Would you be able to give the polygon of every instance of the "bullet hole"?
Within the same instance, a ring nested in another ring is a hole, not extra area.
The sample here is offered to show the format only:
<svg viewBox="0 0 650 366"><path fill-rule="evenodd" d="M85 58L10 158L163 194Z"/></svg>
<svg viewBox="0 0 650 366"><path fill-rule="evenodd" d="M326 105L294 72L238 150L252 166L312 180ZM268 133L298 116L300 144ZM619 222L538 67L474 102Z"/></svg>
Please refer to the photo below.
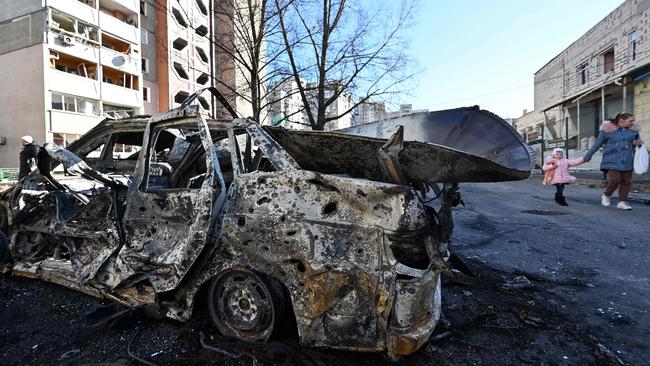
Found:
<svg viewBox="0 0 650 366"><path fill-rule="evenodd" d="M292 264L295 266L296 270L302 273L306 272L306 268L304 264L301 260L297 259L291 259L290 262ZM301 286L304 286L304 284L300 283Z"/></svg>
<svg viewBox="0 0 650 366"><path fill-rule="evenodd" d="M298 194L301 192L301 188L298 186L294 186L294 192Z"/></svg>
<svg viewBox="0 0 650 366"><path fill-rule="evenodd" d="M142 212L146 211L146 208L144 206L140 206L142 207L139 207L139 210Z"/></svg>
<svg viewBox="0 0 650 366"><path fill-rule="evenodd" d="M238 217L237 222L238 226L242 227L246 225L246 218L244 217Z"/></svg>
<svg viewBox="0 0 650 366"><path fill-rule="evenodd" d="M248 245L253 243L253 240L246 240L248 241L244 241L243 244L244 246L248 246Z"/></svg>
<svg viewBox="0 0 650 366"><path fill-rule="evenodd" d="M152 234L155 234L157 230L156 229L155 227L152 227L150 230Z"/></svg>
<svg viewBox="0 0 650 366"><path fill-rule="evenodd" d="M296 235L297 231L296 230L293 230L286 232L287 237L288 236L292 236Z"/></svg>
<svg viewBox="0 0 650 366"><path fill-rule="evenodd" d="M324 268L326 271L331 271L334 269L329 265L325 265Z"/></svg>
<svg viewBox="0 0 650 366"><path fill-rule="evenodd" d="M335 201L333 201L323 206L321 214L325 216L330 215L337 211L337 202Z"/></svg>
<svg viewBox="0 0 650 366"><path fill-rule="evenodd" d="M357 249L356 253L359 255L363 254L363 249L359 248L360 249Z"/></svg>
<svg viewBox="0 0 650 366"><path fill-rule="evenodd" d="M280 216L280 220L281 222L285 222L287 218L286 215L285 216L284 214Z"/></svg>
<svg viewBox="0 0 650 366"><path fill-rule="evenodd" d="M253 212L254 214L254 210L252 207L248 209L248 212L252 214Z"/></svg>
<svg viewBox="0 0 650 366"><path fill-rule="evenodd" d="M269 247L265 245L263 245L262 248L263 251L269 251Z"/></svg>
<svg viewBox="0 0 650 366"><path fill-rule="evenodd" d="M318 179L308 179L307 182L316 186L317 190L322 191L339 192L339 190L335 187L325 182Z"/></svg>
<svg viewBox="0 0 650 366"><path fill-rule="evenodd" d="M271 196L274 198L275 198L279 195L278 194L274 192L274 194L273 192Z"/></svg>
<svg viewBox="0 0 650 366"><path fill-rule="evenodd" d="M257 200L257 204L260 205L264 204L270 201L271 200L267 197L265 196L263 197L262 197Z"/></svg>
<svg viewBox="0 0 650 366"><path fill-rule="evenodd" d="M357 192L357 195L362 197L366 197L366 193L361 190L362 189L357 189L356 194Z"/></svg>
<svg viewBox="0 0 650 366"><path fill-rule="evenodd" d="M257 179L257 183L260 184L266 184L267 182L267 178L265 177L260 177Z"/></svg>

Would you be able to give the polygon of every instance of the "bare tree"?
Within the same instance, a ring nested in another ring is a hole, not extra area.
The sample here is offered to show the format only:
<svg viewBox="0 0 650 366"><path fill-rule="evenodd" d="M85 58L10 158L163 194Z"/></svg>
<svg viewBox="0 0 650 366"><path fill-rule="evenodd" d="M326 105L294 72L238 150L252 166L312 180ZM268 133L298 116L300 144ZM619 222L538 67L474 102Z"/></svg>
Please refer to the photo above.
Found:
<svg viewBox="0 0 650 366"><path fill-rule="evenodd" d="M252 117L258 122L264 121L268 115L268 107L277 102L274 91L285 81L293 77L286 62L285 53L285 44L281 37L281 31L278 14L292 4L294 0L221 0L216 2L215 14L216 18L216 35L210 40L214 45L219 56L220 74L217 81L222 90L232 99L239 99L252 105ZM296 43L301 41L305 37L296 37ZM291 48L295 43L289 43Z"/></svg>
<svg viewBox="0 0 650 366"><path fill-rule="evenodd" d="M327 124L353 111L356 106L372 97L385 98L404 92L404 83L412 79L415 74L412 59L408 56L404 34L409 29L415 6L414 0L400 1L396 7L385 2L371 2L357 1L349 4L346 0L311 0L295 1L287 5L278 0L274 0L276 13L287 59L304 105L309 107L305 109L310 126L315 130L324 130ZM343 93L361 95L360 99L345 110L338 111L332 115L327 112ZM313 80L309 83L303 80Z"/></svg>
<svg viewBox="0 0 650 366"><path fill-rule="evenodd" d="M257 122L265 120L267 107L276 101L270 98L278 82L291 77L283 57L286 48L279 35L280 30L277 14L277 4L269 0L221 0L212 2L210 9L213 23L212 32L204 35L214 49L211 53L212 62L212 82L233 105L239 107L243 104L250 104L252 116ZM155 0L156 7L172 15L163 0ZM179 4L181 10L188 20L188 26L196 31L196 27L185 9ZM280 0L280 10L285 8L295 0Z"/></svg>

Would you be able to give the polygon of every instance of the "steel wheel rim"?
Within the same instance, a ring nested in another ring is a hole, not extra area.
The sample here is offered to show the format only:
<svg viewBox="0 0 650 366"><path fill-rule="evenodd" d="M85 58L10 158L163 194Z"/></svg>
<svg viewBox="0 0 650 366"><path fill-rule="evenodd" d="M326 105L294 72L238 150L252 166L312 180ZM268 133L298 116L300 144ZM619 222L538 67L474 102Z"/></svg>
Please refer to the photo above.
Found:
<svg viewBox="0 0 650 366"><path fill-rule="evenodd" d="M215 319L218 327L222 334L232 336L244 340L254 341L268 338L274 324L274 304L269 290L258 276L251 272L240 270L233 270L222 275L217 281L212 299L216 304L216 310Z"/></svg>

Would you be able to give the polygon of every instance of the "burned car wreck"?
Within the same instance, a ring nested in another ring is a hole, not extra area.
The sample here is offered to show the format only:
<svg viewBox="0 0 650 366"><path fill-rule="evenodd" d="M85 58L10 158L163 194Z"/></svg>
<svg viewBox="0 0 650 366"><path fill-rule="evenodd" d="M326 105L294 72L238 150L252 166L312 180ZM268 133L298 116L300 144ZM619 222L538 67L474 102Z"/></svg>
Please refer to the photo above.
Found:
<svg viewBox="0 0 650 366"><path fill-rule="evenodd" d="M153 313L183 321L191 316L197 294L205 292L210 319L223 335L245 341L265 341L286 317L294 317L301 345L365 351L386 351L393 357L413 353L428 340L440 316L441 293L440 276L447 268L449 237L452 229L451 208L460 202L456 182L513 180L527 178L530 168L524 164L512 168L489 159L427 142L404 141L401 127L388 139L349 135L333 132L292 131L262 126L249 119L236 118L228 121L206 120L193 105L161 114L120 120L105 120L66 149L51 145L43 146L36 170L1 196L1 238L11 250L3 265L15 275L45 280L130 307L142 307ZM61 164L69 175L53 174Z"/></svg>

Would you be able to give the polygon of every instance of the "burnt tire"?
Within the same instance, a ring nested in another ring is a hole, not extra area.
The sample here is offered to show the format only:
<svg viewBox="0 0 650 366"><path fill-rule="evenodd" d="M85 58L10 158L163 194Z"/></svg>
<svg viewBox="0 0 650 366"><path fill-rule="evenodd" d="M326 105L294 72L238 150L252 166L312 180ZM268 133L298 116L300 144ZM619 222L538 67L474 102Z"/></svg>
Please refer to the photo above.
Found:
<svg viewBox="0 0 650 366"><path fill-rule="evenodd" d="M272 282L263 275L244 268L235 268L223 272L211 281L208 291L208 311L213 324L223 336L246 342L264 342L269 339L279 319L283 305Z"/></svg>

